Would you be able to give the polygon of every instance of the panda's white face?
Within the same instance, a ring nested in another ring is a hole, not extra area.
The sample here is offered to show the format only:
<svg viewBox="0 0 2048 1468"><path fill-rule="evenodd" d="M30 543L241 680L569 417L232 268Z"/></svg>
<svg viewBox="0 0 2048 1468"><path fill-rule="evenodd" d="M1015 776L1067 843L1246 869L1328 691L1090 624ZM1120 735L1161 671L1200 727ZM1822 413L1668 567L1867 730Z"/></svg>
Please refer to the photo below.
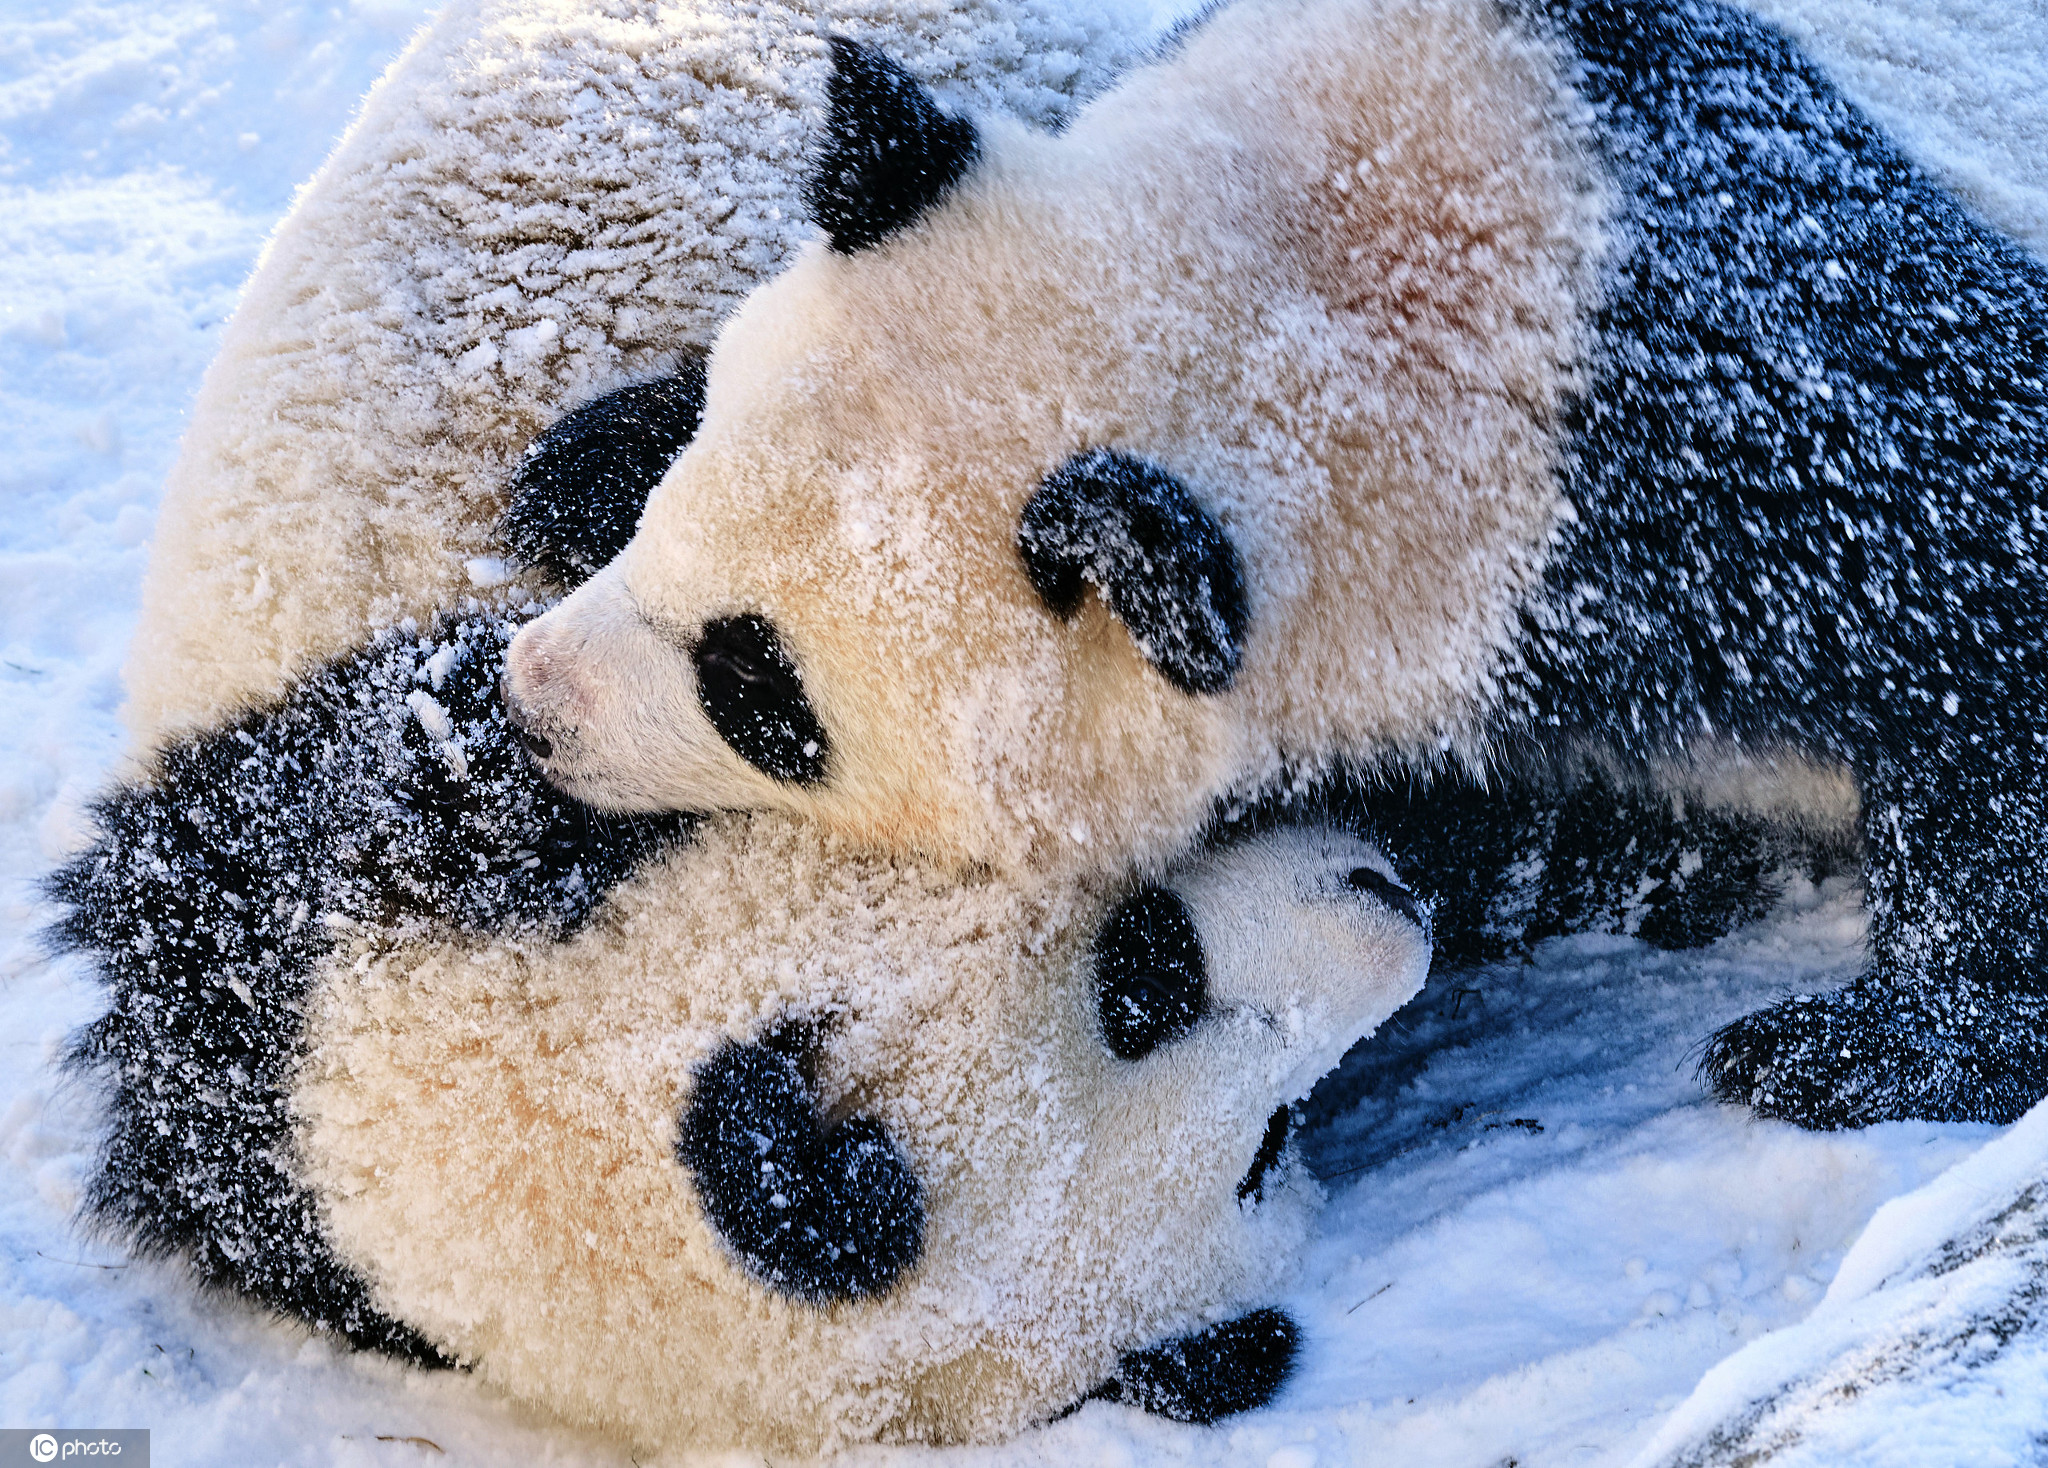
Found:
<svg viewBox="0 0 2048 1468"><path fill-rule="evenodd" d="M1287 828L1203 854L1151 885L954 880L917 865L853 856L810 823L757 815L707 821L691 844L612 893L606 918L564 944L416 943L324 966L292 1098L294 1148L336 1248L385 1310L514 1395L671 1453L741 1446L793 1458L863 1439L940 1442L1002 1438L1071 1404L1116 1369L1120 1353L1276 1299L1307 1240L1317 1185L1287 1154L1284 1110L1421 986L1431 953L1423 916L1371 847L1343 833ZM872 1150L856 1175L825 1167L759 1070L723 1063L738 1051L764 1060L811 1019L798 1103L822 1135L862 1127ZM781 1229L777 1217L833 1178L849 1189L827 1228L859 1228L862 1263L830 1264ZM730 1149L698 1144L721 1124Z"/></svg>
<svg viewBox="0 0 2048 1468"><path fill-rule="evenodd" d="M1058 139L992 123L981 130L971 168L907 228L852 252L816 247L731 319L713 351L700 433L657 490L627 551L514 645L506 692L552 779L601 807L788 808L869 843L961 862L1111 866L1177 849L1219 794L1296 760L1437 737L1475 706L1557 509L1545 430L1574 342L1580 193L1573 155L1544 124L1552 100L1540 46L1505 34L1476 0L1438 0L1399 12L1358 0L1318 17L1227 11L1170 63L1142 72ZM1496 105L1463 107L1473 66L1495 72ZM1270 53L1249 74L1243 47Z"/></svg>

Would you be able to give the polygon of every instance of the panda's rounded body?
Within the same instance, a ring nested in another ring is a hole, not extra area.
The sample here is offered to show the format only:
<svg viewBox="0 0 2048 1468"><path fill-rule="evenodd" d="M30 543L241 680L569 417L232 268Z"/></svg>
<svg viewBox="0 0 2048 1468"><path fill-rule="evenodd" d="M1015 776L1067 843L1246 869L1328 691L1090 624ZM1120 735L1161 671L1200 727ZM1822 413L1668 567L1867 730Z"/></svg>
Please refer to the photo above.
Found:
<svg viewBox="0 0 2048 1468"><path fill-rule="evenodd" d="M1093 1392L1201 1421L1266 1400L1287 1375L1297 1335L1270 1303L1298 1256L1319 1191L1286 1152L1288 1108L1421 984L1430 958L1427 917L1365 842L1327 829L1272 830L1199 856L1157 884L972 880L860 853L785 816L730 816L681 829L612 831L546 789L522 759L491 696L508 626L475 607L434 634L396 632L306 679L277 707L171 748L155 778L108 798L100 842L59 876L71 938L98 958L113 1000L80 1047L113 1081L108 1152L92 1186L95 1213L147 1247L188 1252L203 1275L367 1346L472 1368L513 1395L651 1447L810 1450L856 1440L986 1440L1045 1419Z"/></svg>
<svg viewBox="0 0 2048 1468"><path fill-rule="evenodd" d="M1165 858L1223 802L1331 768L1602 751L1641 767L1722 745L1846 766L1857 784L1874 919L1871 975L1836 1000L1778 1010L1723 1035L1709 1062L1724 1093L1821 1125L1900 1115L2014 1116L2048 1084L2044 1010L2042 651L2047 641L2048 269L1929 180L1772 27L1718 0L1251 0L1222 10L1051 139L993 122L965 142L851 85L837 133L941 150L925 173L898 168L885 232L846 228L747 301L714 346L703 423L617 562L514 644L508 688L565 787L612 807L764 806L792 810L873 844L969 863L1084 871ZM691 665L711 621L745 615L782 668L780 703L821 730L819 768L794 779L721 734L720 687ZM828 225L886 181L839 174L812 201Z"/></svg>
<svg viewBox="0 0 2048 1468"><path fill-rule="evenodd" d="M1179 888L1203 940L1208 1016L1190 1032L1129 1061L1104 1046L1089 948L1110 893L1037 894L999 881L965 885L845 852L781 817L723 820L611 898L601 919L569 942L338 955L308 993L306 1053L292 1091L296 1151L336 1252L364 1276L376 1305L511 1393L656 1446L744 1444L792 1452L858 1440L985 1441L1047 1418L1117 1375L1121 1354L1270 1304L1303 1244L1317 1187L1298 1167L1252 1171L1270 1119L1421 983L1429 950L1418 924L1345 878L1375 856L1349 838L1283 833L1208 862ZM867 1169L901 1164L906 1182L865 1213L859 1198L813 1214L836 1238L824 1255L789 1249L761 1221L802 1212L806 1165L751 1071L800 1075L828 1126L869 1126ZM741 1141L730 1160L685 1139L723 1125ZM664 896L678 885L695 897L685 913Z"/></svg>

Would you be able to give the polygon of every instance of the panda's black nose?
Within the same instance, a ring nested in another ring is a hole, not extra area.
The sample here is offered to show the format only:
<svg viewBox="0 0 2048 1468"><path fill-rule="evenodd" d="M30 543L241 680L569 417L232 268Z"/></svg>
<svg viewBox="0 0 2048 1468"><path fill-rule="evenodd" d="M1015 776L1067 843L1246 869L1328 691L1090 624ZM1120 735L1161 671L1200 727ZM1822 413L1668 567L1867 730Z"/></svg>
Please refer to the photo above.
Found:
<svg viewBox="0 0 2048 1468"><path fill-rule="evenodd" d="M1360 866L1350 872L1346 881L1352 890L1374 896L1422 927L1428 928L1428 917L1420 902L1412 893L1375 868Z"/></svg>

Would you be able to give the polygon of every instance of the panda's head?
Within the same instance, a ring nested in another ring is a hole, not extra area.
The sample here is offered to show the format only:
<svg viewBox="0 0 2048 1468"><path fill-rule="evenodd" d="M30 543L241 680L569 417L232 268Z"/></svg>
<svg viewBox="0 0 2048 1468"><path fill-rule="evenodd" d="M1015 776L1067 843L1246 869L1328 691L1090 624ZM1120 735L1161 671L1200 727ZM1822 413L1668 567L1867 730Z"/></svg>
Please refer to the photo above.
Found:
<svg viewBox="0 0 2048 1468"><path fill-rule="evenodd" d="M1098 156L1054 139L947 116L892 62L851 42L835 41L830 142L808 196L830 239L746 304L716 342L700 430L657 489L627 549L517 642L507 678L509 702L549 776L582 798L614 808L792 808L889 846L999 862L1137 821L1179 840L1224 754L1224 713L1253 615L1240 554L1214 510L1212 463L1183 453L1169 393L1132 391L1133 374L1170 378L1168 321L1141 323L1102 351L1092 339L1132 308L1157 271L1113 270L1123 251L1079 263L1054 242L1084 236L1108 189ZM1068 796L1048 797L1036 767L1057 751ZM1139 805L1122 785L1175 792Z"/></svg>
<svg viewBox="0 0 2048 1468"><path fill-rule="evenodd" d="M616 809L786 808L868 843L948 861L1113 866L1181 847L1223 790L1329 744L1330 708L1357 726L1427 725L1441 713L1413 690L1462 662L1403 628L1485 619L1458 605L1461 576L1502 579L1467 545L1412 555L1405 539L1425 518L1389 501L1376 523L1326 536L1317 522L1339 473L1380 475L1346 459L1369 412L1330 398L1360 381L1381 303L1348 303L1343 202L1321 174L1333 142L1325 122L1270 115L1299 89L1349 84L1305 39L1285 85L1238 90L1228 43L1213 39L1095 104L1061 137L950 116L885 57L835 39L827 143L806 195L826 238L740 308L713 346L701 428L656 489L626 550L518 640L508 661L507 700L549 776L587 802ZM1384 447L1388 473L1432 474L1425 446ZM1352 670L1322 667L1332 643L1354 648ZM1392 125L1332 110L1351 133ZM1378 585L1338 607L1336 584Z"/></svg>

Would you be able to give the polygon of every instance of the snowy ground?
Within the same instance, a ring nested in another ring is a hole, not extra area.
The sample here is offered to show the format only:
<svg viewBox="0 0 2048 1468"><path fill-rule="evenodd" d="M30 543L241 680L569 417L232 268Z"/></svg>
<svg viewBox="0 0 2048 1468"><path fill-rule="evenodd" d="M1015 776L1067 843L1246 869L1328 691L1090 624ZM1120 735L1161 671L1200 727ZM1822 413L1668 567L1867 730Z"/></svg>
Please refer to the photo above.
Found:
<svg viewBox="0 0 2048 1468"><path fill-rule="evenodd" d="M457 1374L422 1375L345 1353L230 1302L193 1296L172 1266L134 1263L69 1224L94 1139L93 1101L52 1065L95 999L73 968L42 956L33 881L76 839L78 807L119 756L117 669L134 614L155 501L194 387L263 238L346 121L352 103L429 7L404 0L292 5L259 0L7 1L0 31L0 527L0 1426L149 1426L159 1464L626 1463L619 1449L546 1425ZM1332 1194L1322 1233L1287 1304L1308 1330L1306 1370L1273 1408L1212 1431L1188 1429L1101 1404L1005 1448L944 1453L870 1449L860 1464L1161 1463L1519 1465L1626 1462L1713 1367L1747 1342L1808 1317L1874 1210L1974 1153L1993 1129L1912 1124L1818 1137L1706 1103L1693 1080L1689 1049L1717 1023L1785 992L1844 978L1857 962L1863 929L1854 891L1796 889L1779 915L1701 954L1661 955L1628 940L1580 938L1547 946L1535 962L1436 984L1326 1088L1310 1153ZM2024 17L2036 39L2048 26L2035 0L1958 0L1849 46L1874 89L1929 111L1927 145L2024 228L2048 229L2042 73L1988 47L1973 90L1912 61ZM1869 11L1866 0L1778 0L1764 8L1829 19ZM1942 1460L2019 1461L1992 1439ZM2019 1386L2048 1401L2048 1372ZM1985 143L1994 113L2010 135Z"/></svg>

